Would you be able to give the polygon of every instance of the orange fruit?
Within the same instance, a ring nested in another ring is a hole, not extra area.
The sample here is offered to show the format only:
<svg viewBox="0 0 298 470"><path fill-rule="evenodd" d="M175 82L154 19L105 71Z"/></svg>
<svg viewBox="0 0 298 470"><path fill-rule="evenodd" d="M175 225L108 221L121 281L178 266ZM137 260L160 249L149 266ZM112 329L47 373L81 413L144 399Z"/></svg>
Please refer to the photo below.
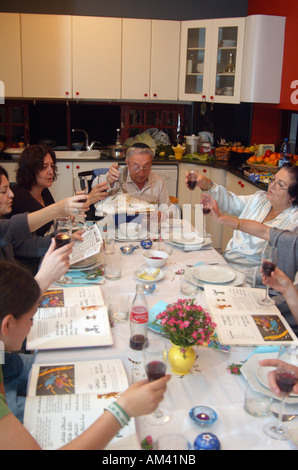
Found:
<svg viewBox="0 0 298 470"><path fill-rule="evenodd" d="M293 155L293 158L296 163L298 160L298 155Z"/></svg>
<svg viewBox="0 0 298 470"><path fill-rule="evenodd" d="M238 153L243 153L244 151L244 149L240 147L239 149L238 147Z"/></svg>
<svg viewBox="0 0 298 470"><path fill-rule="evenodd" d="M248 160L248 162L253 163L257 162L256 161L256 157L255 156L251 156Z"/></svg>
<svg viewBox="0 0 298 470"><path fill-rule="evenodd" d="M270 155L270 160L272 161L276 160L277 156L277 155L275 152Z"/></svg>
<svg viewBox="0 0 298 470"><path fill-rule="evenodd" d="M264 160L265 164L271 163L270 162L270 157L266 157Z"/></svg>
<svg viewBox="0 0 298 470"><path fill-rule="evenodd" d="M237 152L238 148L237 146L233 146L232 149L233 152Z"/></svg>
<svg viewBox="0 0 298 470"><path fill-rule="evenodd" d="M264 155L257 157L256 161L259 163L262 163L264 160Z"/></svg>

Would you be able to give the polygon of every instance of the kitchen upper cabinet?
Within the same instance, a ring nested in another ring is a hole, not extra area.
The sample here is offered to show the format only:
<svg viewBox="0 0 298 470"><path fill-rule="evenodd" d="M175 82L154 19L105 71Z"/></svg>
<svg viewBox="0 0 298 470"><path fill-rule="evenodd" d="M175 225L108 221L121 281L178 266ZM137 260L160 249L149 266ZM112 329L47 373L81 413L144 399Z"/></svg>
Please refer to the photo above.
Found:
<svg viewBox="0 0 298 470"><path fill-rule="evenodd" d="M87 17L73 16L73 23L72 37L73 49L73 97L92 99L120 99L121 95L121 51L122 29L122 18Z"/></svg>
<svg viewBox="0 0 298 470"><path fill-rule="evenodd" d="M122 61L122 99L138 99L140 100L149 99L150 87L150 63L151 41L151 20L141 19L129 19L123 18Z"/></svg>
<svg viewBox="0 0 298 470"><path fill-rule="evenodd" d="M178 95L179 62L180 40L180 22L176 21L157 20L123 19L122 67L122 99L155 100L178 100Z"/></svg>
<svg viewBox="0 0 298 470"><path fill-rule="evenodd" d="M178 98L178 90L180 50L180 22L174 21L152 20L152 36L151 59L151 74L150 95L150 99L155 100L172 100L176 101Z"/></svg>
<svg viewBox="0 0 298 470"><path fill-rule="evenodd" d="M22 80L21 57L20 19L20 15L16 13L0 13L0 58L1 56L0 65L0 79L4 84L5 90L5 98L22 97Z"/></svg>
<svg viewBox="0 0 298 470"><path fill-rule="evenodd" d="M181 40L179 98L184 100L229 103L240 103L240 98L245 25L245 18L228 18L224 19L191 21L182 21Z"/></svg>
<svg viewBox="0 0 298 470"><path fill-rule="evenodd" d="M64 98L71 97L72 89L72 55L71 32L71 16L53 15L21 14L22 61L23 69L23 96L27 98Z"/></svg>

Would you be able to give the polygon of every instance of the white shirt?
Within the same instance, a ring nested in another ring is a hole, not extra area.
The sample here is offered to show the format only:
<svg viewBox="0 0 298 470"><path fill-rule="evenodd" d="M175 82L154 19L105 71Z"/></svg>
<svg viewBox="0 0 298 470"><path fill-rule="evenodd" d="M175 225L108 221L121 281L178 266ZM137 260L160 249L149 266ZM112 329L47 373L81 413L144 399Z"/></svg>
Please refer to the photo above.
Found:
<svg viewBox="0 0 298 470"><path fill-rule="evenodd" d="M264 247L268 242L264 240L241 231L234 230L232 239L228 243L224 255L226 261L238 270L246 273L246 281L255 286L256 276L258 275L261 262L261 254ZM265 191L257 191L255 194L247 196L238 196L219 185L215 184L210 190L210 194L217 202L221 210L235 216L244 219L250 219L262 223L272 207ZM293 231L297 228L298 216L298 208L291 206L278 215L275 219L266 222L266 225L282 229L287 229Z"/></svg>

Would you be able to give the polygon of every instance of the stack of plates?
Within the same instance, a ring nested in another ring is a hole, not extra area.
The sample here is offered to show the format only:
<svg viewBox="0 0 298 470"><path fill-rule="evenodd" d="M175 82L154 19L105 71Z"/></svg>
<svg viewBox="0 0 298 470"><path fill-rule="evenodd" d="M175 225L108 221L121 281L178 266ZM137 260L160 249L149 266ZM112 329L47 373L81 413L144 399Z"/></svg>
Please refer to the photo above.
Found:
<svg viewBox="0 0 298 470"><path fill-rule="evenodd" d="M115 233L115 239L118 241L134 241L136 242L144 240L148 238L148 232L146 228L141 228L141 229L133 238L131 235L129 236L122 231L118 228Z"/></svg>
<svg viewBox="0 0 298 470"><path fill-rule="evenodd" d="M188 232L190 233L183 233L182 235L178 236L173 235L173 237L169 242L174 246L184 249L198 249L202 247L203 246L210 244L212 242L210 238L205 239L205 238L198 234L193 232Z"/></svg>
<svg viewBox="0 0 298 470"><path fill-rule="evenodd" d="M207 284L234 286L238 286L244 283L244 277L242 273L238 272L227 266L201 265L200 266L192 267L186 270L185 273L186 278L191 282L202 287Z"/></svg>
<svg viewBox="0 0 298 470"><path fill-rule="evenodd" d="M70 266L70 270L90 270L102 264L102 259L101 261L98 255L94 255L79 262L75 263Z"/></svg>

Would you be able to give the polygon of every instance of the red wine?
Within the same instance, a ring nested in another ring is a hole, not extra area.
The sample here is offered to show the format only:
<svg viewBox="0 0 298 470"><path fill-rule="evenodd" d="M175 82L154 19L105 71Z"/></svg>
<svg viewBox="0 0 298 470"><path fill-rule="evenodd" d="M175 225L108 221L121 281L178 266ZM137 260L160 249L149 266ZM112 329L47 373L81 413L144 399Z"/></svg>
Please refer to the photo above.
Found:
<svg viewBox="0 0 298 470"><path fill-rule="evenodd" d="M130 347L133 349L138 350L142 350L143 348L144 343L147 341L144 335L138 334L136 334L130 338Z"/></svg>
<svg viewBox="0 0 298 470"><path fill-rule="evenodd" d="M166 369L166 364L162 362L158 361L152 361L146 365L146 371L149 382L160 379L161 378L165 375Z"/></svg>
<svg viewBox="0 0 298 470"><path fill-rule="evenodd" d="M292 374L288 372L277 372L276 379L277 384L281 391L286 394L290 394L294 386L297 382L297 378Z"/></svg>
<svg viewBox="0 0 298 470"><path fill-rule="evenodd" d="M263 261L262 266L262 268L264 275L269 277L274 270L275 270L276 265L273 263L269 261Z"/></svg>
<svg viewBox="0 0 298 470"><path fill-rule="evenodd" d="M55 237L56 245L56 249L61 248L61 247L66 245L70 243L70 235L65 233L58 233Z"/></svg>
<svg viewBox="0 0 298 470"><path fill-rule="evenodd" d="M210 213L211 209L205 208L203 208L203 214L206 215Z"/></svg>
<svg viewBox="0 0 298 470"><path fill-rule="evenodd" d="M192 191L196 188L197 182L198 181L187 181L187 185L190 190Z"/></svg>

